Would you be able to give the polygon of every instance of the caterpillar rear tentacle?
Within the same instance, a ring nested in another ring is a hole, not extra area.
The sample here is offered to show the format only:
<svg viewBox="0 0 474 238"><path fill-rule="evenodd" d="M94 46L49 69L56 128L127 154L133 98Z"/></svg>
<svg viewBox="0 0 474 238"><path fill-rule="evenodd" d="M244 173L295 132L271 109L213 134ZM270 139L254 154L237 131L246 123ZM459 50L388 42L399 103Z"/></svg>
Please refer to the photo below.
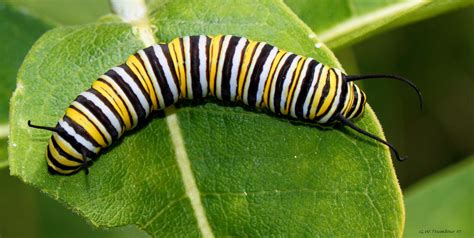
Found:
<svg viewBox="0 0 474 238"><path fill-rule="evenodd" d="M61 175L70 175L84 169L87 174L88 169L101 150L109 146L126 132L144 121L153 111L162 110L175 103L181 98L189 100L211 96L224 101L239 102L252 107L264 108L278 115L324 124L339 122L390 147L397 159L401 160L395 148L387 142L355 126L350 120L363 114L367 96L351 81L377 77L387 77L401 80L413 87L419 95L421 104L421 95L415 85L408 80L388 75L347 76L338 69L328 67L313 59L281 50L264 42L250 41L243 37L224 35L212 37L200 35L177 38L168 43L150 46L130 56L124 64L112 68L93 83L91 88L80 94L71 104L54 128L33 125L28 121L28 125L34 128L49 130L53 132L46 151L48 170Z"/></svg>

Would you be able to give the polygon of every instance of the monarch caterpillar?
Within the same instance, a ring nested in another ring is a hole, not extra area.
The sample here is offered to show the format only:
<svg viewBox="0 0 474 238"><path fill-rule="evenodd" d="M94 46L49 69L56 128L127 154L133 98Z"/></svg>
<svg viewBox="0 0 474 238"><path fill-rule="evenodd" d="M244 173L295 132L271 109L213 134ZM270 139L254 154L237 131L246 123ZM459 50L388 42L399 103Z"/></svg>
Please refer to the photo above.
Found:
<svg viewBox="0 0 474 238"><path fill-rule="evenodd" d="M252 107L264 108L278 115L325 124L339 122L388 146L393 152L398 160L402 160L393 146L387 142L359 128L350 121L363 113L367 95L352 81L382 77L404 81L418 92L421 107L421 94L413 83L399 76L381 75L349 76L337 69L328 67L313 59L287 52L264 42L251 41L243 37L227 35L219 35L214 37L201 35L177 38L166 44L153 45L130 56L125 63L109 70L93 83L91 88L83 92L73 101L55 127L37 126L28 121L30 127L53 131L46 150L48 170L53 174L72 175L84 169L87 175L89 167L102 149L109 146L127 131L132 129L145 120L153 111L162 110L181 99L192 99L203 98L210 95L224 101L239 102Z"/></svg>

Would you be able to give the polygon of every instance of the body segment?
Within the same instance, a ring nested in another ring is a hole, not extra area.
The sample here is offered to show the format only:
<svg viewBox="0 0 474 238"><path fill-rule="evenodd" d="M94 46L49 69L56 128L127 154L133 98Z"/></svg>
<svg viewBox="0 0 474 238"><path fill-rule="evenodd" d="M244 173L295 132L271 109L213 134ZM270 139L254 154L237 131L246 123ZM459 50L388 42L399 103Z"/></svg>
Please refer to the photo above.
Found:
<svg viewBox="0 0 474 238"><path fill-rule="evenodd" d="M49 170L61 174L72 174L89 167L88 158L95 158L101 150L146 119L153 111L162 110L182 99L189 100L211 96L221 100L243 103L251 107L264 108L276 114L323 124L333 122L338 114L348 119L358 117L363 111L366 99L364 93L352 82L346 81L345 75L338 69L327 67L313 59L287 52L264 42L251 41L239 36L223 35L212 37L200 35L177 38L166 44L154 45L139 51L128 58L124 64L112 68L96 80L89 89L79 95L71 104L56 126L47 148L47 159Z"/></svg>

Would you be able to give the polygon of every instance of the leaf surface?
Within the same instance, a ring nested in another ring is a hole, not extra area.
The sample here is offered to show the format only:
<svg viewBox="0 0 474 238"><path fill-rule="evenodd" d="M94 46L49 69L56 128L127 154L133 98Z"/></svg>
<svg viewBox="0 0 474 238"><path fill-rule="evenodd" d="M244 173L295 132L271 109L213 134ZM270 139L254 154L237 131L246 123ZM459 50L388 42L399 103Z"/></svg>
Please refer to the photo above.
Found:
<svg viewBox="0 0 474 238"><path fill-rule="evenodd" d="M27 52L34 42L48 27L47 25L37 19L21 13L0 1L0 55L4 56L0 58L0 168L7 166L7 148L8 124L8 116L9 100L15 88L16 75L23 59Z"/></svg>
<svg viewBox="0 0 474 238"><path fill-rule="evenodd" d="M474 184L473 178L474 174L474 156L470 157L456 165L430 177L410 188L406 193L405 199L407 212L407 225L405 231L407 237L423 236L444 235L451 237L474 237L474 230L472 226L472 209L474 204L472 199Z"/></svg>
<svg viewBox="0 0 474 238"><path fill-rule="evenodd" d="M209 100L202 103L181 103L166 116L157 116L139 130L134 131L101 156L87 177L82 173L69 177L50 176L46 171L44 152L50 132L29 129L25 123L31 118L36 124L54 125L72 100L106 70L123 62L131 54L145 46L137 26L110 20L84 26L59 28L45 34L35 45L23 65L18 78L19 85L12 101L12 143L19 145L11 150L11 170L13 174L41 189L87 218L95 225L108 227L135 224L153 236L177 235L199 236L205 233L207 223L209 232L216 236L256 236L281 234L315 236L342 236L350 233L356 236L400 236L403 228L403 209L401 196L387 148L345 129L323 128L308 124L291 121L260 112ZM313 57L328 65L340 66L332 53L323 45L316 49L317 40L312 32L282 3L271 1L248 1L167 1L151 2L148 9L150 21L156 32L156 40L164 42L179 36L197 34L227 34L242 35L255 40L263 40L287 50ZM360 126L382 137L382 130L369 106L363 118L356 122ZM184 169L183 162L189 165L189 170ZM178 147L179 137L183 143Z"/></svg>
<svg viewBox="0 0 474 238"><path fill-rule="evenodd" d="M71 25L89 23L93 22L103 15L109 13L108 2L107 0L2 0L12 5L12 6L53 25Z"/></svg>
<svg viewBox="0 0 474 238"><path fill-rule="evenodd" d="M371 0L320 0L316 1L310 0L288 0L284 2L309 26L317 33L321 40L327 44L330 48L340 48L354 43L377 33L396 27L424 19L456 9L468 6L473 4L474 0L451 0L447 1L443 0L439 1L415 0L414 1L398 0L375 1Z"/></svg>

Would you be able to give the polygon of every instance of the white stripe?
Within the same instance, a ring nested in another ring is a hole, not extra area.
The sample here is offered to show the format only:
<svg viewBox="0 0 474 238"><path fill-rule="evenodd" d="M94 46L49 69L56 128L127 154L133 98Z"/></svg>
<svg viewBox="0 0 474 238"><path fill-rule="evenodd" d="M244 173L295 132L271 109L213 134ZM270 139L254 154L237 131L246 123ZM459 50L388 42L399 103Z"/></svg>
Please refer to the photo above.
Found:
<svg viewBox="0 0 474 238"><path fill-rule="evenodd" d="M347 118L353 118L358 110L360 105L362 101L360 91L358 87L356 85L355 87L356 91L353 93L358 95L357 102L357 103L353 111L349 117Z"/></svg>
<svg viewBox="0 0 474 238"><path fill-rule="evenodd" d="M101 78L110 84L117 94L119 94L126 106L126 110L128 110L132 116L131 121L132 128L136 126L138 119L138 117L133 105L127 96L123 91L121 87L115 81L115 80L104 74L105 75L100 76L100 78ZM124 122L125 127L127 126ZM131 128L126 128L128 129L130 129Z"/></svg>
<svg viewBox="0 0 474 238"><path fill-rule="evenodd" d="M78 159L83 160L83 158L82 154L77 151L69 142L57 133L54 133L53 136L58 142L58 144L60 143L62 144L74 154L70 155Z"/></svg>
<svg viewBox="0 0 474 238"><path fill-rule="evenodd" d="M269 54L262 68L262 71L259 78L259 82L256 97L256 106L259 106L263 100L263 96L266 82L267 82L269 74L270 69L275 58L278 52L279 51L277 47L273 47L273 48Z"/></svg>
<svg viewBox="0 0 474 238"><path fill-rule="evenodd" d="M297 83L294 93L292 97L292 103L290 106L290 113L292 117L296 118L296 103L300 93L303 81L307 74L308 68L309 63L314 60L311 58L307 58L302 69L299 77Z"/></svg>
<svg viewBox="0 0 474 238"><path fill-rule="evenodd" d="M293 53L289 52L288 52L284 54L284 55L281 59L274 74L272 81L272 84L270 90L269 101L269 105L272 112L275 112L274 103L274 99L276 87L276 82L278 78L279 72L280 74L281 69L286 62L287 58Z"/></svg>
<svg viewBox="0 0 474 238"><path fill-rule="evenodd" d="M192 209L193 209L199 231L203 237L208 238L214 237L213 232L209 224L204 207L201 201L200 192L195 181L192 169L191 170L189 159L187 155L182 133L181 133L176 113L165 113L169 116L166 118L176 154L176 159L182 175L182 180L185 188L186 194L189 198ZM143 20L132 23L134 27L138 28L139 36L142 41L147 45L150 45L155 43L153 32L147 18L147 11L142 11L140 17ZM128 9L132 10L142 7L146 10L146 6L144 0L130 0L135 7L129 8L127 4L123 3L125 1L119 1L115 0L114 2L118 2L121 7L117 7L120 9ZM152 223L152 220L148 221Z"/></svg>
<svg viewBox="0 0 474 238"><path fill-rule="evenodd" d="M68 155L70 154L68 153L64 153L67 155L63 155L60 151L62 151L62 147L60 145L59 149L54 146L53 141L52 143L53 138L50 138L47 147L51 154L51 158L52 157L58 162L61 164L68 166L74 167L81 166L83 163L79 161L71 160ZM52 151L56 151L58 156L55 156L52 152ZM83 157L79 157L82 159L78 159L83 161L82 158Z"/></svg>
<svg viewBox="0 0 474 238"><path fill-rule="evenodd" d="M80 94L80 95L84 97L88 100L92 102L95 106L99 108L113 126L115 129L119 138L123 133L123 129L119 121L119 117L118 119L115 114L111 111L111 109L104 104L97 96L87 91Z"/></svg>
<svg viewBox="0 0 474 238"><path fill-rule="evenodd" d="M325 123L332 117L339 104L340 99L341 95L342 82L340 72L336 71L336 74L338 86L335 93L336 95L334 100L331 106L330 107L329 112L323 117L319 120L320 122Z"/></svg>
<svg viewBox="0 0 474 238"><path fill-rule="evenodd" d="M205 36L200 36L199 41L199 46L198 44L199 50L199 65L200 83L202 91L202 97L203 97L207 96L208 92L208 88L207 69L207 53L206 49L207 37Z"/></svg>
<svg viewBox="0 0 474 238"><path fill-rule="evenodd" d="M155 55L158 59L164 72L165 78L167 82L173 96L173 100L175 103L178 99L179 95L177 86L174 80L172 75L171 70L162 49L160 45L155 45L153 46L155 54Z"/></svg>
<svg viewBox="0 0 474 238"><path fill-rule="evenodd" d="M236 47L232 62L231 76L230 81L230 101L235 101L236 99L237 92L238 88L237 80L239 75L238 74L239 72L242 55L243 48L245 47L247 40L247 39L242 37L239 41Z"/></svg>
<svg viewBox="0 0 474 238"><path fill-rule="evenodd" d="M253 57L252 62L248 70L243 91L243 101L247 106L248 104L248 92L250 85L251 77L253 73L257 59L258 59L264 46L267 44L263 42L260 42L257 48Z"/></svg>
<svg viewBox="0 0 474 238"><path fill-rule="evenodd" d="M96 116L85 107L83 105L76 101L74 101L70 104L74 106L83 113L84 113L89 120L91 120L94 125L97 126L100 131L104 135L108 145L110 145L112 142L112 138L110 134L108 132L105 127L96 117Z"/></svg>
<svg viewBox="0 0 474 238"><path fill-rule="evenodd" d="M346 106L345 110L346 112L344 116L347 118L349 115L346 114L349 113L350 109L350 108L355 101L350 102L354 96L354 91L352 90L353 86L353 82L349 82L348 85L348 99L349 99Z"/></svg>
<svg viewBox="0 0 474 238"><path fill-rule="evenodd" d="M233 36L228 35L226 36L225 36L223 41L219 58L219 62L218 63L216 80L215 84L216 92L216 96L218 99L222 99L222 75L223 67L225 59L225 55L231 38Z"/></svg>
<svg viewBox="0 0 474 238"><path fill-rule="evenodd" d="M280 102L280 112L283 113L285 112L285 104L288 99L288 97L287 95L294 75L293 75L297 66L298 63L301 58L301 56L297 55L293 60L293 61L290 66L285 77L283 84L282 92Z"/></svg>
<svg viewBox="0 0 474 238"><path fill-rule="evenodd" d="M158 97L159 107L158 109L164 109L165 107L165 105L162 93L157 81L156 76L154 72L150 62L147 55L146 54L143 50L141 50L137 52L142 60L146 69L147 73L149 76L151 80L157 96Z"/></svg>
<svg viewBox="0 0 474 238"><path fill-rule="evenodd" d="M138 99L142 107L145 111L145 116L148 116L150 112L151 108L151 106L148 102L144 93L140 90L139 86L123 68L119 67L115 67L111 69L115 71L122 77L122 78L127 85L131 88L134 94Z"/></svg>
<svg viewBox="0 0 474 238"><path fill-rule="evenodd" d="M350 83L346 82L345 83L343 79L342 81L343 83L347 84L346 100L345 98L343 109L341 111L341 115L346 116L345 113L345 112L347 109L347 107L351 105L348 105L350 100L350 92L351 86L350 88ZM341 75L345 75L342 73L341 71ZM335 70L339 71L338 69Z"/></svg>
<svg viewBox="0 0 474 238"><path fill-rule="evenodd" d="M318 77L320 73L323 68L323 66L320 62L316 67L313 75L313 79L311 85L307 94L306 99L303 106L303 115L305 119L308 119L307 115L311 101L312 96L315 92L316 88L315 87L316 83L319 81Z"/></svg>
<svg viewBox="0 0 474 238"><path fill-rule="evenodd" d="M191 53L190 44L190 37L188 36L186 36L182 38L183 42L183 47L185 62L186 77L187 97L189 99L193 99L192 81L191 68L191 58L190 51Z"/></svg>
<svg viewBox="0 0 474 238"><path fill-rule="evenodd" d="M71 136L74 137L75 140L90 151L91 152L96 154L98 153L100 149L97 147L93 146L93 144L83 137L76 132L72 126L71 126L66 122L62 119L59 121L59 125Z"/></svg>

